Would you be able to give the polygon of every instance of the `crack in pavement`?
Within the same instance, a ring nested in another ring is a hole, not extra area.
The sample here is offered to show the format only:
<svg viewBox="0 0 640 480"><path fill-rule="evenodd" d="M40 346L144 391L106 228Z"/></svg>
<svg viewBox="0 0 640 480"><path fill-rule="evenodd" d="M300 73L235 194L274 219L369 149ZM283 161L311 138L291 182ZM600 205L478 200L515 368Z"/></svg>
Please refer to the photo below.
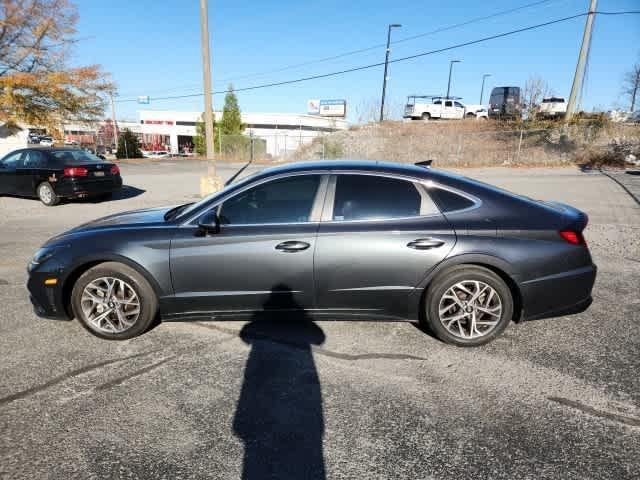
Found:
<svg viewBox="0 0 640 480"><path fill-rule="evenodd" d="M151 350L153 351L139 353L125 357L105 361L87 365L58 376L43 384L0 398L0 406L4 405L13 401L24 398L30 395L38 393L64 381L77 376L102 367L134 358L145 356L160 351L158 350Z"/></svg>
<svg viewBox="0 0 640 480"><path fill-rule="evenodd" d="M135 371L129 374L122 376L100 385L95 388L95 391L100 391L108 389L121 384L130 379L144 374L157 368L173 359L177 358L178 355L173 355L160 361Z"/></svg>
<svg viewBox="0 0 640 480"><path fill-rule="evenodd" d="M310 346L306 343L300 343L279 338L275 338L268 335L256 333L251 333L246 335L248 339L268 341L293 348L307 350L311 348L312 352L324 356L351 361L371 359L417 360L427 361L427 358L406 354L382 353L347 354L348 353L337 352L315 346ZM219 331L225 333L232 334L236 337L239 337L239 332L235 330L204 323L200 322L193 322L192 324L209 329Z"/></svg>
<svg viewBox="0 0 640 480"><path fill-rule="evenodd" d="M552 397L548 397L548 400L576 409L588 414L598 417L632 426L639 427L640 425L640 419L634 418L599 410L576 401L560 397Z"/></svg>

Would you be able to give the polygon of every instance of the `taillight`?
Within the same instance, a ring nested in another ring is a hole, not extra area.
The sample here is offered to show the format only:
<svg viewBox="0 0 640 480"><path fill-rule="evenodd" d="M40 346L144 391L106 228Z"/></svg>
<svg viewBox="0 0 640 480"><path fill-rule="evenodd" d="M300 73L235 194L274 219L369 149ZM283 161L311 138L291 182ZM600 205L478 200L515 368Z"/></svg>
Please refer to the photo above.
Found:
<svg viewBox="0 0 640 480"><path fill-rule="evenodd" d="M110 172L112 175L116 175L120 173L120 170L118 166L117 165L113 165L110 170Z"/></svg>
<svg viewBox="0 0 640 480"><path fill-rule="evenodd" d="M83 177L88 175L88 169L83 167L65 167L64 170L64 176L69 177Z"/></svg>
<svg viewBox="0 0 640 480"><path fill-rule="evenodd" d="M570 243L574 245L586 245L586 242L581 232L576 232L567 230L559 232L560 236Z"/></svg>

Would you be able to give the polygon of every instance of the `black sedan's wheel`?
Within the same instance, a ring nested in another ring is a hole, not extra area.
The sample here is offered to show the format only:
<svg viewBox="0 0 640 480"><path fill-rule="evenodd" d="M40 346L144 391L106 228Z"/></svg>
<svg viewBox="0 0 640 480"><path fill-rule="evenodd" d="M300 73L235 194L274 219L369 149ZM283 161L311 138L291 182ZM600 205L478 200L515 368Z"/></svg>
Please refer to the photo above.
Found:
<svg viewBox="0 0 640 480"><path fill-rule="evenodd" d="M48 206L52 206L57 205L60 201L60 199L49 182L43 182L38 186L37 191L38 196L42 203Z"/></svg>
<svg viewBox="0 0 640 480"><path fill-rule="evenodd" d="M155 293L144 277L131 268L123 264L114 262L106 262L98 265L88 270L80 276L73 288L71 300L73 312L87 330L101 338L113 340L122 340L132 338L146 331L153 321L157 313L158 305Z"/></svg>
<svg viewBox="0 0 640 480"><path fill-rule="evenodd" d="M481 267L465 265L453 268L435 279L427 293L425 301L426 317L429 326L436 336L445 342L460 346L476 346L488 343L497 337L507 326L513 316L513 300L510 290L503 280L493 272Z"/></svg>

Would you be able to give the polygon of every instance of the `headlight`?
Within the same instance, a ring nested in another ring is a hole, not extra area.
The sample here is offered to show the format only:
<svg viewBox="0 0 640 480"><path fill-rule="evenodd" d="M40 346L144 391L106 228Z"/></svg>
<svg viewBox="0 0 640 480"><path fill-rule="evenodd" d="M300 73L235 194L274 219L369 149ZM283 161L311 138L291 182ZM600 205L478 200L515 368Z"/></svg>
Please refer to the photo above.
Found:
<svg viewBox="0 0 640 480"><path fill-rule="evenodd" d="M45 262L55 255L59 250L66 246L56 246L52 247L44 247L38 250L31 262L36 265L41 264Z"/></svg>

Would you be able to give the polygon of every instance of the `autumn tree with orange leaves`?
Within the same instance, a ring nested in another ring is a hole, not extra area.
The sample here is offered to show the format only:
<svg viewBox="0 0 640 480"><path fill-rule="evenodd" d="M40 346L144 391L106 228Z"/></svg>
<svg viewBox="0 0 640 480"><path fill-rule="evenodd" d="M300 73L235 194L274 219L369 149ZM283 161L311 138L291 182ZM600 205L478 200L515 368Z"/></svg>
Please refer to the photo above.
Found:
<svg viewBox="0 0 640 480"><path fill-rule="evenodd" d="M67 0L0 0L0 122L12 127L20 123L37 126L46 126L52 132L60 136L59 128L64 119L82 122L95 120L103 115L105 102L103 97L114 88L99 65L72 67L68 65L67 60L70 48L75 41L76 25L78 17L76 7Z"/></svg>

